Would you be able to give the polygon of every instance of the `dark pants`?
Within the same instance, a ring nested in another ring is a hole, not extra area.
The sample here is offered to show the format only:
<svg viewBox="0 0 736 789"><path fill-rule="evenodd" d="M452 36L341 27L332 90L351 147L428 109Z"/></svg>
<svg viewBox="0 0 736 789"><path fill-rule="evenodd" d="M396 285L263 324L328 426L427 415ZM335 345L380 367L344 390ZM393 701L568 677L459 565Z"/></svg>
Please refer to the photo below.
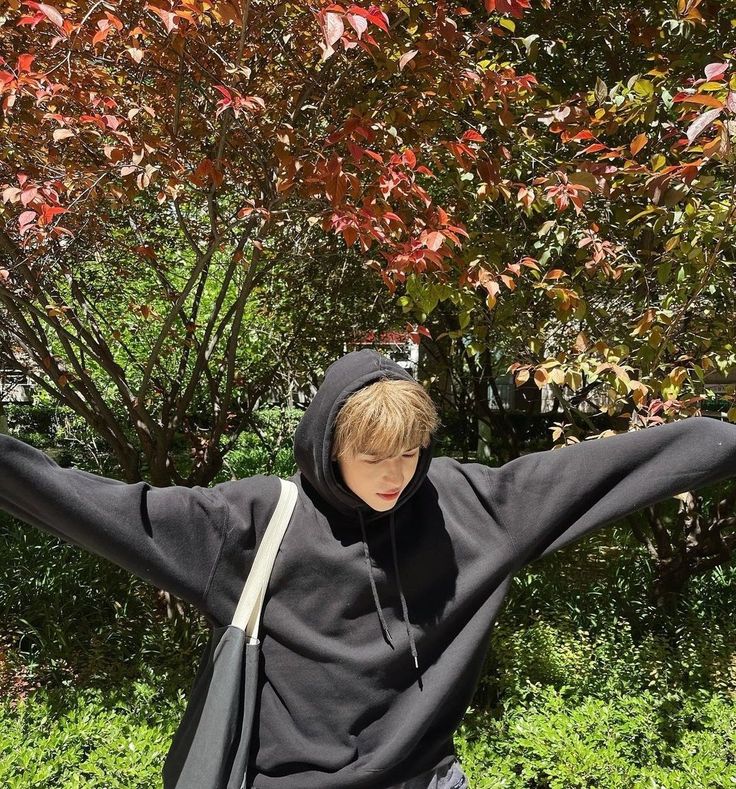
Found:
<svg viewBox="0 0 736 789"><path fill-rule="evenodd" d="M458 759L435 770L417 777L408 781L391 788L392 789L469 789L469 784L467 778L463 772Z"/></svg>

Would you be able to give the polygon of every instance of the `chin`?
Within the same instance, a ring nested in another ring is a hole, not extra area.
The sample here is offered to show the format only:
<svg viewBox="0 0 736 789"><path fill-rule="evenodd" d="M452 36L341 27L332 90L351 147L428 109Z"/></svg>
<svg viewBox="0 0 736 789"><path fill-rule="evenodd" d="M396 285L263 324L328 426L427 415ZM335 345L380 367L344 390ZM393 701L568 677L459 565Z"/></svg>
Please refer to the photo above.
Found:
<svg viewBox="0 0 736 789"><path fill-rule="evenodd" d="M389 502L381 500L380 499L376 502L370 505L376 511L386 512L393 509L399 497L398 497L393 501Z"/></svg>

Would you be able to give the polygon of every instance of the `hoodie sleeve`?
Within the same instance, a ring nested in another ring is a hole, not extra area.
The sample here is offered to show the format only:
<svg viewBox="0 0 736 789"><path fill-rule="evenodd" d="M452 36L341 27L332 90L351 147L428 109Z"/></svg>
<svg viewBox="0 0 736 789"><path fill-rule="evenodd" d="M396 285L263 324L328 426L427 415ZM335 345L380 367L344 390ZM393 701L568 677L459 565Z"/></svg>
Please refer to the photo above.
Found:
<svg viewBox="0 0 736 789"><path fill-rule="evenodd" d="M202 608L227 530L228 510L226 503L214 490L200 487L155 487L145 482L129 484L72 468L62 468L43 452L7 435L0 435L0 508L18 519L120 565L142 579Z"/></svg>
<svg viewBox="0 0 736 789"><path fill-rule="evenodd" d="M485 504L509 533L521 566L570 544L588 533L638 510L678 494L736 475L736 426L705 417L692 417L683 420L562 448L523 456L497 468L489 468L490 486Z"/></svg>

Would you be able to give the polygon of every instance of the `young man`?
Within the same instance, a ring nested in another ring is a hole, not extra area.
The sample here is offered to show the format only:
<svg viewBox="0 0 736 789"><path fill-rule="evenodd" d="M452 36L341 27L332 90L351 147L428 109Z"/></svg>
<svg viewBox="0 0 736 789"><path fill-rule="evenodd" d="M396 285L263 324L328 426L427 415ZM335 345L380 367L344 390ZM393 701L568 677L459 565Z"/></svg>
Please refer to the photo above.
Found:
<svg viewBox="0 0 736 789"><path fill-rule="evenodd" d="M480 678L492 625L514 574L526 564L644 506L736 473L736 426L700 417L550 452L533 453L498 468L431 457L436 414L424 391L402 368L373 351L363 350L338 359L330 368L294 435L299 501L276 560L262 616L262 661L248 779L254 789L459 789L468 786L453 752L453 737ZM155 488L143 482L129 485L55 465L46 455L6 436L0 436L0 506L18 517L122 565L145 580L195 604L215 627L230 622L256 549L278 498L279 481L260 475L205 488Z"/></svg>

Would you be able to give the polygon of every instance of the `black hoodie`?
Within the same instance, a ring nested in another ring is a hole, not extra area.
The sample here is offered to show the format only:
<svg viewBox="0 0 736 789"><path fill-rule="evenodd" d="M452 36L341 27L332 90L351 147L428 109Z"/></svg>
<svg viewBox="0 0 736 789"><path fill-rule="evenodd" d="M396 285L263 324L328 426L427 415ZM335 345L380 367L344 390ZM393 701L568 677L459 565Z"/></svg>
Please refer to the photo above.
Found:
<svg viewBox="0 0 736 789"><path fill-rule="evenodd" d="M481 674L492 626L512 578L524 565L644 506L736 473L736 426L700 417L548 452L530 454L497 468L431 456L431 448L421 452L416 474L389 513L374 512L341 484L329 454L335 417L347 395L380 378L408 378L405 370L373 351L363 350L338 359L331 367L295 434L299 502L275 563L261 621L262 661L249 779L255 789L381 789L413 778L453 759L453 738ZM201 488L156 488L144 482L127 484L57 465L43 453L7 436L0 436L0 507L23 520L107 558L149 582L195 604L215 627L229 623L280 488L276 477L258 476Z"/></svg>

